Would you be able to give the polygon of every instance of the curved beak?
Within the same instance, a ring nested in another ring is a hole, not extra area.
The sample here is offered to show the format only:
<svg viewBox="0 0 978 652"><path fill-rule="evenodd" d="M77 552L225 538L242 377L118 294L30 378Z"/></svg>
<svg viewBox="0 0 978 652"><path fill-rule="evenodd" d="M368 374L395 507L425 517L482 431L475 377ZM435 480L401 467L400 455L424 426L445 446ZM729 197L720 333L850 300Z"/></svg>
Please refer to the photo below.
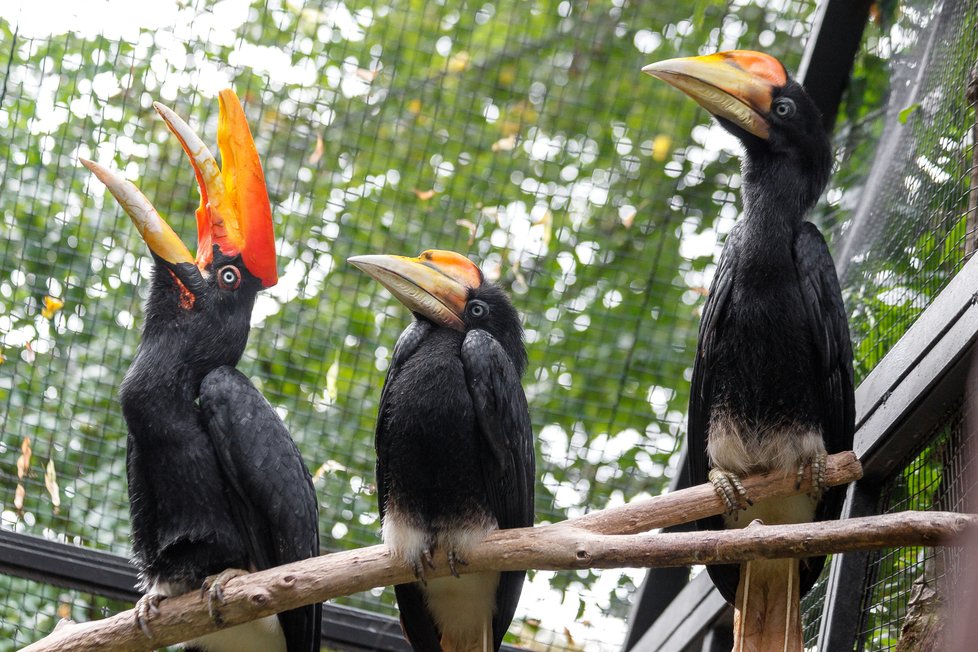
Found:
<svg viewBox="0 0 978 652"><path fill-rule="evenodd" d="M674 86L688 95L713 115L728 120L759 138L767 139L769 132L769 124L765 117L770 111L774 90L787 84L788 78L784 66L775 58L759 52L743 50L736 50L695 57L670 59L645 66L642 71Z"/></svg>
<svg viewBox="0 0 978 652"><path fill-rule="evenodd" d="M153 254L167 265L178 277L185 287L192 291L197 288L202 281L201 275L190 252L166 221L159 214L151 203L134 184L107 168L84 158L79 158L80 162L94 174L106 187L129 216Z"/></svg>
<svg viewBox="0 0 978 652"><path fill-rule="evenodd" d="M447 251L429 250L414 258L391 255L367 255L350 257L348 261L381 283L403 304L413 312L420 314L439 325L461 331L465 330L463 316L470 291L480 287L483 281L482 271L463 255Z"/></svg>
<svg viewBox="0 0 978 652"><path fill-rule="evenodd" d="M202 200L196 212L198 231L197 265L202 271L212 263L215 245L222 254L231 257L241 254L244 266L268 288L278 282L271 209L260 159L241 104L233 90L225 88L219 94L218 144L224 168L219 167L212 153L186 122L166 106L157 102L154 106L183 147L194 169Z"/></svg>

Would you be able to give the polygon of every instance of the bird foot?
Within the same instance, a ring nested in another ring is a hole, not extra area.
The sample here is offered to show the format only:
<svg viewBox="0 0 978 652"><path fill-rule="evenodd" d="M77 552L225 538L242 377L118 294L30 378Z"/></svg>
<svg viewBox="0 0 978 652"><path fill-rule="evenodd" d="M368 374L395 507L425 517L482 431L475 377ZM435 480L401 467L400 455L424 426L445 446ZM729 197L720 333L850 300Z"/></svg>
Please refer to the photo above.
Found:
<svg viewBox="0 0 978 652"><path fill-rule="evenodd" d="M727 507L727 513L732 514L746 506L741 503L746 502L747 507L753 505L753 501L748 496L747 492L740 479L736 474L712 468L708 476L718 496L723 500Z"/></svg>
<svg viewBox="0 0 978 652"><path fill-rule="evenodd" d="M207 577L202 584L201 589L201 598L206 596L208 601L208 609L211 617L214 622L219 625L223 625L223 618L218 608L224 603L224 588L227 582L234 578L249 574L249 571L233 568L225 570L218 574Z"/></svg>
<svg viewBox="0 0 978 652"><path fill-rule="evenodd" d="M457 565L463 566L467 566L468 562L461 558L455 550L450 550L448 553L448 560L451 573L455 578L459 577L459 573L457 571Z"/></svg>
<svg viewBox="0 0 978 652"><path fill-rule="evenodd" d="M150 593L142 596L135 604L134 611L136 623L147 638L152 639L153 635L150 625L150 621L154 618L159 615L159 603L167 597L160 593Z"/></svg>
<svg viewBox="0 0 978 652"><path fill-rule="evenodd" d="M425 571L425 567L435 570L434 557L434 548L433 546L426 549L412 562L412 566L415 576L422 584L426 584Z"/></svg>
<svg viewBox="0 0 978 652"><path fill-rule="evenodd" d="M816 454L812 459L809 464L800 464L798 470L796 484L796 489L800 488L806 467L811 467L811 488L809 495L816 500L820 499L822 495L827 488L827 455L824 451Z"/></svg>

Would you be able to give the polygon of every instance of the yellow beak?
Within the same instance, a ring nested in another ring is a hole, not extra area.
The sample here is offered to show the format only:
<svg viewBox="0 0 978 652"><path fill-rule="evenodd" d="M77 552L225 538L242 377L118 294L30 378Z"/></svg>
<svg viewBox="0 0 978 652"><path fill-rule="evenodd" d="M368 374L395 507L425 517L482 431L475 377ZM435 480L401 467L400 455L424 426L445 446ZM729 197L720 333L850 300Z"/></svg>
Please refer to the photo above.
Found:
<svg viewBox="0 0 978 652"><path fill-rule="evenodd" d="M696 57L671 59L644 66L643 72L667 82L688 95L712 114L734 123L759 138L767 139L769 134L769 123L765 117L770 111L774 90L787 84L788 78L784 66L775 58L759 52L737 50Z"/></svg>
<svg viewBox="0 0 978 652"><path fill-rule="evenodd" d="M464 256L453 252L436 250L429 250L414 258L391 255L367 255L350 257L348 261L384 285L396 298L413 312L423 315L436 324L461 331L465 331L464 314L470 291L482 285L483 277L480 269Z"/></svg>

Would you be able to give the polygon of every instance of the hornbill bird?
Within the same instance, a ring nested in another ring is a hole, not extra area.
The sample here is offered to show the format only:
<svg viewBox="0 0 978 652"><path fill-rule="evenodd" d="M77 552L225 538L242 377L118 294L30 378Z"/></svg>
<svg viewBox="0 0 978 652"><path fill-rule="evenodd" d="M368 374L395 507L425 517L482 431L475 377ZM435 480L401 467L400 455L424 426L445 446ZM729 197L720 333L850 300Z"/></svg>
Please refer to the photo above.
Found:
<svg viewBox="0 0 978 652"><path fill-rule="evenodd" d="M221 92L218 137L222 168L196 133L170 109L156 102L155 107L190 158L202 200L197 210L198 248L196 260L136 185L92 161L82 161L109 190L128 214L151 251L155 262L141 342L119 392L128 431L127 470L134 560L144 595L137 604L135 619L149 637L160 599L198 589L207 594L212 616L219 623L224 583L233 576L315 556L319 551L317 499L309 473L285 425L259 391L235 367L245 349L256 293L277 283L271 208L258 155L238 97L229 89ZM186 643L190 649L236 652L277 650L295 652L320 649L321 605L312 605L210 634Z"/></svg>
<svg viewBox="0 0 978 652"><path fill-rule="evenodd" d="M804 218L828 183L833 154L816 106L800 84L789 77L783 65L771 56L751 51L730 51L705 56L667 60L646 66L643 71L677 87L713 114L722 126L739 139L745 149L742 164L744 216L728 235L702 316L690 394L687 449L688 466L693 484L710 480L731 511L698 524L709 529L743 527L754 519L770 524L832 519L840 516L844 488L825 490L825 455L851 449L855 430L852 355L847 319L832 258L820 231ZM738 565L708 566L709 575L724 597L736 606L735 650L802 650L799 598L813 586L824 564L824 557L800 560L760 560ZM810 464L814 494L752 503L738 478L749 474L776 470L797 474L799 483ZM743 499L747 513L737 513Z"/></svg>
<svg viewBox="0 0 978 652"><path fill-rule="evenodd" d="M454 252L429 250L414 258L384 255L355 256L348 261L381 283L416 316L397 341L382 393L376 429L376 477L383 539L394 554L412 565L419 581L394 587L403 630L414 650L425 652L479 652L498 649L512 620L526 572L488 572L458 576L468 550L493 530L533 525L535 459L528 405L520 382L527 360L518 313L500 286L486 282L480 269L465 257ZM445 550L452 576L425 580L425 566L432 568L435 549Z"/></svg>

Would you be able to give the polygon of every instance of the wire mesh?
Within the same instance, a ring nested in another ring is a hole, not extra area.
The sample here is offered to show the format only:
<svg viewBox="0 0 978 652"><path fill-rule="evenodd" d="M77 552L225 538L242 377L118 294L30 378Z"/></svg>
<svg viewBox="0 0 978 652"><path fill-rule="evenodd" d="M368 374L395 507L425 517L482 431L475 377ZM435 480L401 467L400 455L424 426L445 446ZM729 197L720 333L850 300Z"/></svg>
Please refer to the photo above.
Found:
<svg viewBox="0 0 978 652"><path fill-rule="evenodd" d="M316 478L325 548L344 549L378 542L371 442L376 406L391 347L409 317L379 287L343 263L348 255L382 252L414 254L429 246L466 251L511 292L524 317L531 365L525 383L540 444L537 521L551 521L660 491L674 471L673 457L682 428L699 307L720 239L734 223L739 176L735 145L711 142L720 132L692 102L637 72L649 60L741 46L764 47L796 68L815 2L550 3L291 3L231 1L218 4L174 2L136 11L120 1L88 13L115 20L85 21L86 4L53 10L42 3L5 3L0 21L3 81L0 214L7 234L0 257L2 449L3 527L123 553L129 549L124 472L124 428L114 394L137 343L151 259L122 212L76 163L81 155L125 171L186 239L197 199L183 154L150 108L154 99L169 104L213 143L217 88L232 83L244 101L262 157L276 218L282 281L258 300L249 347L241 365L285 418ZM535 573L525 591L513 639L555 649L611 649L622 641L628 600L639 572ZM378 589L341 602L393 615L391 592ZM25 440L32 451L17 471Z"/></svg>
<svg viewBox="0 0 978 652"><path fill-rule="evenodd" d="M854 341L857 381L873 368L973 253L978 227L975 191L978 187L974 104L967 99L968 78L978 51L978 6L967 0L930 1L906 0L875 4L841 112L836 141L839 168L825 197L821 222L832 233L834 253L849 312Z"/></svg>
<svg viewBox="0 0 978 652"><path fill-rule="evenodd" d="M863 595L862 622L856 649L878 651L896 649L914 649L914 638L921 635L921 627L936 608L934 601L926 601L920 593L928 588L945 597L955 590L955 579L961 576L960 564L963 560L960 549L949 547L935 548L909 547L883 550L869 555L867 581ZM929 440L886 484L881 495L881 513L934 509L963 512L975 495L975 469L978 463L974 447L967 443L962 407L960 402L947 416Z"/></svg>
<svg viewBox="0 0 978 652"><path fill-rule="evenodd" d="M0 576L0 609L2 609L3 635L0 639L0 652L13 652L35 641L39 632L50 632L63 617L80 622L100 619L132 606L130 604L112 600L102 597L21 578Z"/></svg>
<svg viewBox="0 0 978 652"><path fill-rule="evenodd" d="M5 235L0 251L0 473L3 528L123 553L128 551L123 424L116 400L117 386L136 348L151 260L122 212L76 163L82 155L125 171L187 240L197 198L182 153L150 108L154 99L170 104L212 144L216 134L216 89L232 83L247 106L274 205L282 278L257 304L250 344L241 366L283 415L316 478L325 548L344 549L378 542L371 439L379 391L393 343L409 317L381 289L343 263L348 255L381 252L415 254L428 246L466 251L511 292L524 318L531 364L525 382L539 444L537 522L552 521L661 491L672 475L683 426L699 311L720 243L738 216L739 150L691 101L636 72L650 60L737 47L765 48L796 70L815 1L478 3L254 2L163 2L134 11L126 1L97 6L7 2L0 10L0 127L0 214ZM896 21L908 41L867 40L858 74L872 75L862 97L850 92L849 111L877 111L848 117L842 167L823 210L835 251L855 240L845 282L863 371L871 367L907 322L960 266L967 227L960 180L968 164L967 113L945 90L963 69L968 28L975 35L974 12L958 2L954 21L920 8ZM641 575L634 572L534 573L524 592L513 640L550 649L612 649L623 639L628 599ZM936 124L947 130L931 149L959 143L944 156L920 149L930 166L908 157L893 179L919 178L919 188L894 199L900 210L877 210L866 174L878 133L892 124L893 100L886 102L886 69L938 25L945 32L928 51L946 86L926 85L900 134L920 135ZM340 602L393 615L392 594L379 589ZM903 291L902 256L913 271L912 298L894 302L892 288ZM35 589L10 579L10 605ZM59 595L39 592L52 610ZM21 627L5 615L0 631ZM51 623L33 621L38 636Z"/></svg>

